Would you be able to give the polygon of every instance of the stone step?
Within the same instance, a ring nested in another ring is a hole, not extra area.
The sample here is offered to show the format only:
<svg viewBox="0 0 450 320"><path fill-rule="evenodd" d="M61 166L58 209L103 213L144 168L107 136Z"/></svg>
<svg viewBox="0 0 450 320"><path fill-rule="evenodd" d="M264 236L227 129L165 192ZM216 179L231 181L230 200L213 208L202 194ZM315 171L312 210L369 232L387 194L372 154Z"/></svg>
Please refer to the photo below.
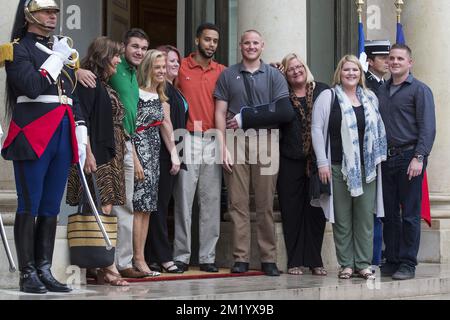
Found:
<svg viewBox="0 0 450 320"><path fill-rule="evenodd" d="M420 265L416 273L416 278L408 281L394 281L388 277L381 277L378 272L376 281L368 281L358 278L353 278L349 280L338 280L336 271L331 271L327 277L316 277L309 275L298 276L284 275L277 279L268 279L264 276L260 279L246 279L242 288L228 292L218 293L211 295L206 292L189 298L194 299L237 300L352 300L376 300L399 299L411 297L426 297L438 295L444 295L450 293L450 275L448 265Z"/></svg>
<svg viewBox="0 0 450 320"><path fill-rule="evenodd" d="M446 295L450 293L450 274L448 265L430 265L424 264L418 266L415 279L404 281L395 281L388 277L381 277L378 270L376 274L377 279L369 282L359 278L353 278L349 280L342 280L337 278L337 271L330 271L327 277L320 277L308 275L299 276L283 275L278 278L260 277L252 277L241 280L238 288L234 288L232 283L222 290L218 289L218 284L213 285L215 293L210 293L207 289L196 295L179 297L171 297L171 299L184 299L201 300L205 299L216 300L263 300L267 301L272 300L385 300L400 299ZM183 287L179 285L178 290L183 292Z"/></svg>
<svg viewBox="0 0 450 320"><path fill-rule="evenodd" d="M378 272L376 281L368 281L358 278L347 280L338 280L336 270L329 270L328 277L319 277L308 274L298 276L283 274L279 277L254 276L248 277L211 279L150 282L144 283L135 283L123 290L109 286L82 286L70 294L25 295L19 293L15 285L13 290L4 288L0 284L0 300L21 299L46 300L59 299L82 300L110 300L125 299L148 300L210 300L233 301L268 301L261 304L270 304L271 300L276 305L278 301L290 300L297 305L299 300L382 300L427 298L440 296L448 297L450 293L450 266L422 264L418 266L415 279L404 281L394 281L389 277L380 277Z"/></svg>
<svg viewBox="0 0 450 320"><path fill-rule="evenodd" d="M233 257L232 223L226 221L221 223L220 237L217 244L216 251L216 263L219 267L228 268L234 264ZM332 229L331 225L327 223L325 231L322 249L322 259L325 267L329 269L336 269L337 265ZM277 264L279 269L285 272L287 271L287 257L285 244L282 225L281 223L275 223L275 234L277 257ZM260 269L260 265L259 250L257 242L256 227L256 223L252 219L251 230L251 248L250 267L256 269Z"/></svg>

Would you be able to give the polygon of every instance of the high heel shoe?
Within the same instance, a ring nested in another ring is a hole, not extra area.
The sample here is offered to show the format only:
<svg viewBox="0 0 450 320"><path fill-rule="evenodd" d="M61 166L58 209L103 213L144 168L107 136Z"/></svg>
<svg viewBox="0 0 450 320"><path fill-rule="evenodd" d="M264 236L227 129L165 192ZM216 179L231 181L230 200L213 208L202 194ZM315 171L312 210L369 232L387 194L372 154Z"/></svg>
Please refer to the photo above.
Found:
<svg viewBox="0 0 450 320"><path fill-rule="evenodd" d="M86 271L86 278L93 279L97 279L97 269L95 268L88 268Z"/></svg>
<svg viewBox="0 0 450 320"><path fill-rule="evenodd" d="M160 276L161 273L159 272L153 271L150 269L149 268L150 272L146 271L138 264L134 262L133 261L134 267L135 269L140 272L146 275L144 276L147 277L151 277Z"/></svg>
<svg viewBox="0 0 450 320"><path fill-rule="evenodd" d="M97 270L97 284L102 285L109 284L112 286L129 286L129 283L121 277L121 275L104 268ZM108 275L112 276L112 278L109 278Z"/></svg>

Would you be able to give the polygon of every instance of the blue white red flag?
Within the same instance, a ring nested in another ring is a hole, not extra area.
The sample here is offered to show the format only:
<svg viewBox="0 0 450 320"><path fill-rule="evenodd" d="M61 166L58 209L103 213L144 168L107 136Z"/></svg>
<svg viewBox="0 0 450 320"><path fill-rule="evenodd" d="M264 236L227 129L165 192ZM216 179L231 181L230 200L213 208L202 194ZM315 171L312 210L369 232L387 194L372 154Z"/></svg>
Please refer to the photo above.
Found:
<svg viewBox="0 0 450 320"><path fill-rule="evenodd" d="M361 63L363 67L364 72L368 72L368 67L367 56L365 52L365 40L364 27L362 22L360 22L358 26L358 54L359 60Z"/></svg>
<svg viewBox="0 0 450 320"><path fill-rule="evenodd" d="M403 27L401 23L397 23L397 27L396 42L398 44L406 44L405 38L403 30Z"/></svg>

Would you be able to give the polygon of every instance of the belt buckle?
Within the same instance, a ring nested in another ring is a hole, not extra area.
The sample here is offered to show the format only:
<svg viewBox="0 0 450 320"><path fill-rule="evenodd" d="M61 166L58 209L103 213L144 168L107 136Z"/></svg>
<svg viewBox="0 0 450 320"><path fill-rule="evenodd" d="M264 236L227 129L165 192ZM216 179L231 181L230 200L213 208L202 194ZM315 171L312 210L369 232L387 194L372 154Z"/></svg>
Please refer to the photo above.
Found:
<svg viewBox="0 0 450 320"><path fill-rule="evenodd" d="M64 105L68 105L69 98L65 95L61 95L60 98L60 103Z"/></svg>
<svg viewBox="0 0 450 320"><path fill-rule="evenodd" d="M394 151L393 153L394 148L389 148L387 154L388 152L388 156L391 157L395 155Z"/></svg>

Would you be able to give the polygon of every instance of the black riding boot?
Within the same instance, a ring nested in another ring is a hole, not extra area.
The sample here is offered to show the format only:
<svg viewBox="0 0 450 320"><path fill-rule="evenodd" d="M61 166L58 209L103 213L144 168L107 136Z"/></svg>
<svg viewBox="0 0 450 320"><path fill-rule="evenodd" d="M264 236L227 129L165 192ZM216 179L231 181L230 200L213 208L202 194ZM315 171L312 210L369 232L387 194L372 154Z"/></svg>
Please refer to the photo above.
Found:
<svg viewBox="0 0 450 320"><path fill-rule="evenodd" d="M35 217L28 213L24 213L20 214L16 214L14 228L14 236L20 272L20 283L19 281L20 291L28 293L43 294L48 292L46 288L39 278L35 266L35 257L34 252L35 248L34 244L35 230Z"/></svg>
<svg viewBox="0 0 450 320"><path fill-rule="evenodd" d="M51 272L52 261L54 248L57 224L57 217L48 217L38 216L36 223L36 241L35 245L36 261L36 267L39 278L45 286L50 292L70 292L72 289L58 282L53 276Z"/></svg>

